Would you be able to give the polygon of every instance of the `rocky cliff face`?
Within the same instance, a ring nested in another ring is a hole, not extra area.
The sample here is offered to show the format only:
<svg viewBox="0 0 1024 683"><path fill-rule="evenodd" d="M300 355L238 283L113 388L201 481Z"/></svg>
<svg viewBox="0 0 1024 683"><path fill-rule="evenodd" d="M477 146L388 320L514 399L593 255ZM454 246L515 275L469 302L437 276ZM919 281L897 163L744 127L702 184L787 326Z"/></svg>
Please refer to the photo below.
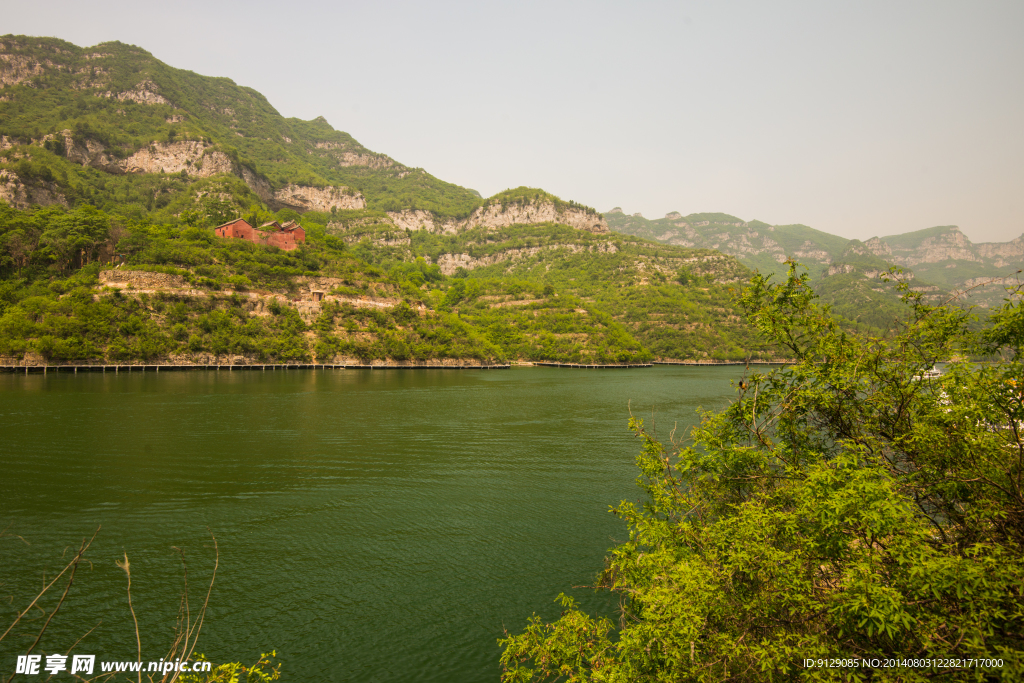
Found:
<svg viewBox="0 0 1024 683"><path fill-rule="evenodd" d="M124 159L120 159L110 154L103 145L93 140L75 141L70 130L65 130L59 135L63 140L66 158L75 163L115 174L138 173L179 173L183 170L193 177L208 177L219 174L238 172L227 154L213 150L212 146L199 141L155 142ZM49 135L34 143L42 145L56 136Z"/></svg>
<svg viewBox="0 0 1024 683"><path fill-rule="evenodd" d="M394 165L394 161L385 155L379 154L354 152L347 149L346 145L336 142L319 142L314 145L317 150L321 150L320 155L334 160L341 167L362 166L374 169L381 169L390 167Z"/></svg>
<svg viewBox="0 0 1024 683"><path fill-rule="evenodd" d="M887 260L891 260L892 251L888 244L887 244L878 237L874 237L863 243L864 249L857 252L858 254L869 253Z"/></svg>
<svg viewBox="0 0 1024 683"><path fill-rule="evenodd" d="M43 74L46 68L54 66L49 60L41 61L22 55L0 54L0 87L16 85Z"/></svg>
<svg viewBox="0 0 1024 683"><path fill-rule="evenodd" d="M935 263L951 260L982 262L981 258L968 238L955 226L949 226L937 234L927 236L919 241L908 243L901 235L890 238L881 238L878 242L872 241L876 249L875 255L886 256L900 265L914 266L923 263ZM881 247L880 243L885 243L885 248Z"/></svg>
<svg viewBox="0 0 1024 683"><path fill-rule="evenodd" d="M841 274L849 274L855 272L855 267L850 264L836 264L828 266L826 273L829 277Z"/></svg>
<svg viewBox="0 0 1024 683"><path fill-rule="evenodd" d="M62 135L66 157L73 162L115 174L138 173L179 173L183 171L191 176L201 178L222 174L235 174L242 178L251 189L267 203L277 207L285 206L299 210L329 211L333 208L344 209L365 209L365 198L341 185L321 188L291 184L275 192L267 181L248 168L236 166L227 155L200 141L190 140L171 142L156 142L124 159L112 157L100 143L90 140L80 143L74 140L70 130L64 130ZM37 144L43 144L53 136L47 136Z"/></svg>
<svg viewBox="0 0 1024 683"><path fill-rule="evenodd" d="M713 236L706 248L713 248L738 257L759 255L766 254L778 263L783 263L786 259L787 255L783 247L769 236L755 230L750 230L745 232L733 233L721 233ZM689 246L704 246L704 242L709 240L702 240L694 234L692 238L685 240L680 239L669 243L677 243L690 242ZM804 253L805 257L812 252L817 256L821 252L812 249L809 245L805 245Z"/></svg>
<svg viewBox="0 0 1024 683"><path fill-rule="evenodd" d="M290 184L284 188L274 193L275 203L302 211L311 210L328 212L334 209L360 209L365 208L365 200L360 193L354 193L343 187L332 187L320 188Z"/></svg>
<svg viewBox="0 0 1024 683"><path fill-rule="evenodd" d="M496 229L518 224L535 224L547 222L559 223L596 234L606 234L610 231L602 215L571 207L557 207L554 202L531 202L524 204L512 204L505 206L493 204L478 208L468 219L462 220L451 219L439 220L428 212L416 210L397 212L388 212L389 221L399 228L405 230L425 230L437 234L454 234L477 227Z"/></svg>
<svg viewBox="0 0 1024 683"><path fill-rule="evenodd" d="M674 211L661 219L649 220L637 215L628 215L618 207L606 214L612 228L617 231L684 247L716 249L736 257L749 266L765 272L779 272L778 264L791 257L810 269L814 277L859 274L872 281L894 265L911 268L922 281L946 290L964 290L981 274L997 278L1005 278L1007 269L1024 268L1024 236L1005 243L974 244L955 226L943 226L900 235L872 238L864 242L848 240L800 225L772 226L756 221L740 221L725 214L693 214L684 218ZM972 289L972 302L982 306L999 304L1004 290L990 286L988 294Z"/></svg>
<svg viewBox="0 0 1024 683"><path fill-rule="evenodd" d="M561 223L585 231L604 235L609 232L608 224L600 214L593 214L581 209L557 207L554 202L529 202L522 204L513 204L505 206L493 204L478 208L462 227L469 228L480 226L490 228L499 228L517 224L533 224L547 222Z"/></svg>
<svg viewBox="0 0 1024 683"><path fill-rule="evenodd" d="M917 240L914 233L885 237L875 237L863 244L871 254L900 265L913 266L924 264L940 264L951 261L971 262L1001 268L1024 263L1024 235L1008 242L974 244L955 226L927 229Z"/></svg>
<svg viewBox="0 0 1024 683"><path fill-rule="evenodd" d="M767 272L777 272L789 256L809 266L825 265L832 261L832 246L819 238L823 234L802 226L773 226L757 221L744 221L725 214L694 214L684 217L678 212L669 212L664 218L649 220L637 215L630 216L620 211L606 214L612 230L670 244L690 248L715 249L740 259L749 266Z"/></svg>
<svg viewBox="0 0 1024 683"><path fill-rule="evenodd" d="M242 178L254 193L267 203L274 203L275 195L269 182L248 168L234 164L225 153L214 150L211 146L198 141L155 142L124 159L119 159L109 154L104 146L93 140L75 142L69 129L62 133L66 157L72 162L114 174L143 173L179 173L183 171L194 177L209 177L220 174L233 174ZM36 144L46 143L45 138Z"/></svg>
<svg viewBox="0 0 1024 683"><path fill-rule="evenodd" d="M169 100L159 94L156 84L148 80L144 80L138 84L132 89L116 93L108 91L99 94L100 96L115 99L122 102L129 101L141 104L153 105L164 104L170 104Z"/></svg>
<svg viewBox="0 0 1024 683"><path fill-rule="evenodd" d="M977 252L982 258L991 260L995 266L1000 268L1016 264L1024 263L1024 235L1006 243L982 243L975 245Z"/></svg>
<svg viewBox="0 0 1024 683"><path fill-rule="evenodd" d="M828 272L828 276L842 273L861 273L865 278L874 279L883 274L892 279L919 279L920 283L912 286L913 291L931 293L935 301L952 297L966 304L987 308L1001 305L1007 295L1006 286L1016 281L1015 269L1024 268L1024 236L1005 243L974 244L955 226L942 226L907 234L870 239L862 244L854 240ZM901 277L888 274L890 263L907 269ZM849 262L857 265L852 271Z"/></svg>
<svg viewBox="0 0 1024 683"><path fill-rule="evenodd" d="M51 182L37 182L27 186L15 172L5 169L0 169L0 200L7 202L11 206L21 209L26 209L33 205L48 206L54 204L68 205L67 199L59 190L56 184Z"/></svg>
<svg viewBox="0 0 1024 683"><path fill-rule="evenodd" d="M417 210L407 210L399 212L387 212L388 219L394 226L400 229L413 231L422 230L437 234L456 234L464 224L456 219L440 220L436 218L429 212Z"/></svg>
<svg viewBox="0 0 1024 683"><path fill-rule="evenodd" d="M224 153L211 150L209 146L197 141L180 141L171 143L156 143L135 153L118 164L121 171L127 173L179 173L183 170L194 177L208 177L219 174L233 172L233 163Z"/></svg>

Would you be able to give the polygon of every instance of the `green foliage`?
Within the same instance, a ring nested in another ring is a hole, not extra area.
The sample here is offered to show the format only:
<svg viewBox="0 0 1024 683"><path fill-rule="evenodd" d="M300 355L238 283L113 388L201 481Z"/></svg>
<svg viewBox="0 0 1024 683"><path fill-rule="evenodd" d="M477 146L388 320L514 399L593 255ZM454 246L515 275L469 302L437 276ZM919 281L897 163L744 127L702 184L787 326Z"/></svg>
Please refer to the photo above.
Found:
<svg viewBox="0 0 1024 683"><path fill-rule="evenodd" d="M679 359L701 357L738 360L750 357L774 357L773 352L742 324L730 281L747 277L750 272L734 260L709 250L688 250L621 235L592 234L554 223L490 229L477 228L455 235L437 235L419 230L410 236L411 250L437 262L444 254L465 254L474 259L496 261L469 271L467 283L480 280L491 301L516 296L512 288L530 292L534 298L548 298L547 287L562 294L562 303L549 302L539 308L579 317L575 331L555 333L580 337L555 336L556 343L538 346L535 340L518 350L505 346L509 356L541 360L537 349L554 349L558 352L549 359L630 357L630 362L653 358ZM540 306L532 304L523 308L503 305L482 315L476 307L462 307L463 313L487 328L499 320L522 329L524 313ZM540 314L528 322L532 331L523 330L526 339L546 329L551 318ZM669 277L685 269L691 278L685 287ZM613 325L607 328L595 322L600 315L608 316ZM500 258L509 253L518 255L508 260Z"/></svg>
<svg viewBox="0 0 1024 683"><path fill-rule="evenodd" d="M21 357L36 352L49 362L152 361L177 356L202 362L201 353L217 357L243 356L258 362L328 362L336 356L361 359L424 360L455 358L493 362L507 357L485 335L449 311L435 312L409 306L429 297L410 281L440 285L444 279L437 266L422 259L394 268L390 275L351 256L343 243L313 237L302 248L287 252L242 241L216 238L211 230L193 226L155 225L112 218L89 206L69 211L56 207L20 212L0 203L0 277L0 325L0 356ZM178 277L176 286L151 296L114 289L98 290L101 263L93 261L68 277L64 271L74 266L67 255L83 260L94 250L126 259L118 271L156 273ZM300 278L333 277L344 282L329 293L343 297L383 296L400 290L406 299L389 308L356 308L350 303L326 302L318 319L307 325L293 300ZM186 288L208 290L204 293L185 293Z"/></svg>
<svg viewBox="0 0 1024 683"><path fill-rule="evenodd" d="M280 679L281 663L274 664L276 650L269 653L262 653L258 661L250 666L246 666L240 662L227 663L219 665L207 673L184 673L177 678L184 683L267 683ZM195 661L200 662L209 661L201 654L196 657Z"/></svg>
<svg viewBox="0 0 1024 683"><path fill-rule="evenodd" d="M743 220L731 215L719 212L712 212L710 213L695 213L687 215L682 219L692 224L696 223L707 222L713 224L720 224L725 225L735 223L743 223Z"/></svg>
<svg viewBox="0 0 1024 683"><path fill-rule="evenodd" d="M608 364L649 362L652 354L623 326L606 313L574 296L553 296L554 287L526 281L479 280L475 278L466 281L458 280L450 286L444 300L445 305L458 306L461 317L478 329L484 330L487 339L501 349L506 357L535 361ZM481 299L486 296L488 300L501 299L501 306L491 306ZM544 294L549 288L552 294Z"/></svg>
<svg viewBox="0 0 1024 683"><path fill-rule="evenodd" d="M622 503L615 511L630 526L629 540L613 549L598 585L621 595L620 619L588 616L563 595L563 616L550 624L534 617L523 633L503 639L503 681L932 680L1018 680L1024 677L1024 469L1024 306L1008 302L980 334L972 331L968 314L956 308L930 306L903 286L911 314L907 323L888 338L850 334L816 301L806 278L793 267L782 285L757 275L742 301L751 324L798 361L796 365L742 381L735 402L719 414L705 413L690 443L664 445L636 419L630 423L643 445L637 462L646 499L642 504ZM927 660L920 668L803 668L803 659L883 659L889 657ZM939 381L917 379L934 362L971 353L997 355L1004 360L989 364L953 363ZM1002 668L971 666L962 660L999 658ZM956 657L962 664L938 663Z"/></svg>
<svg viewBox="0 0 1024 683"><path fill-rule="evenodd" d="M545 224L494 229L477 228L455 235L437 235L424 230L405 232L378 221L383 214L374 210L303 214L308 240L300 249L287 252L239 240L217 238L209 227L211 221L196 209L177 225L113 216L87 206L69 211L58 206L21 212L0 203L0 278L9 278L5 307L40 293L53 302L56 288L81 263L121 262L120 268L178 276L180 285L215 293L229 291L294 296L299 277L330 277L340 279L327 294L345 299L383 293L443 314L430 324L451 331L453 325L469 329L469 357L596 363L640 362L655 358L741 358L773 355L739 322L732 288L717 279L736 280L748 272L733 260L710 251L684 250L635 239L582 232L563 225ZM342 315L330 338L303 343L270 326L246 333L222 325L217 336L183 319L168 323L159 311L139 312L153 319L162 339L140 347L107 337L118 358L152 358L161 354L234 353L265 359L349 357L406 359L450 357L464 348L438 332L385 342L374 330L347 336L350 320ZM5 347L18 356L37 350L56 360L107 357L101 331L74 333L67 331L82 323L84 311L64 312L64 332L57 334L43 323L30 329L11 321ZM495 263L444 277L437 262L453 252ZM670 279L682 269L693 276L685 287ZM267 304L276 315L293 305L273 299ZM250 208L254 220L273 217L255 204ZM73 348L39 341L38 336L73 342ZM427 338L440 345L432 351L425 347ZM64 243L79 238L77 251ZM31 335L18 340L15 328Z"/></svg>
<svg viewBox="0 0 1024 683"><path fill-rule="evenodd" d="M404 302L389 309L375 308L357 308L348 303L326 305L313 326L317 333L315 351L319 362L327 362L336 357L366 360L386 358L397 361L424 361L447 358L472 359L488 363L502 362L507 358L500 348L492 343L458 316L443 312L431 313L416 310Z"/></svg>
<svg viewBox="0 0 1024 683"><path fill-rule="evenodd" d="M957 226L938 226L896 235L892 235L884 237L884 242L891 247L904 248L911 248L918 245L926 239L934 239L950 232L958 230Z"/></svg>
<svg viewBox="0 0 1024 683"><path fill-rule="evenodd" d="M484 206L500 205L504 211L508 206L524 206L529 204L546 203L552 203L558 211L569 209L579 210L595 216L599 215L595 209L572 201L565 201L541 189L522 186L517 188L503 191L486 200Z"/></svg>
<svg viewBox="0 0 1024 683"><path fill-rule="evenodd" d="M801 249L807 250L810 245L813 249L827 252L833 259L847 248L850 241L844 238L821 231L801 224L775 226L770 235L785 251L787 255L791 255Z"/></svg>

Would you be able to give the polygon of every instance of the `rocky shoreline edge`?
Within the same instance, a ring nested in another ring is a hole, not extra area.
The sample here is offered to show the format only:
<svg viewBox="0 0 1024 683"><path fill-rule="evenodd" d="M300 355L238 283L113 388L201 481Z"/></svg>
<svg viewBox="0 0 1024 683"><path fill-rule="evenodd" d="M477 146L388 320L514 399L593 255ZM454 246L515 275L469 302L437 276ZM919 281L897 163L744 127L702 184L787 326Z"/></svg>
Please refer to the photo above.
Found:
<svg viewBox="0 0 1024 683"><path fill-rule="evenodd" d="M309 369L315 370L378 369L507 369L512 367L508 364L408 364L386 363L351 364L278 363L265 364L135 364L98 364L76 365L71 364L51 365L0 365L0 373L46 374L52 372L76 373L80 371L85 372L166 372L196 370L234 371L267 371Z"/></svg>
<svg viewBox="0 0 1024 683"><path fill-rule="evenodd" d="M732 365L770 365L789 364L794 361L785 359L740 361L673 360L669 361L655 360L649 363L601 364L586 364L545 361L513 361L506 363L488 363L473 359L443 359L423 361L410 361L341 359L333 363L285 362L262 362L242 357L217 358L213 357L193 360L170 359L154 362L130 361L119 363L97 362L77 362L52 363L39 358L14 359L16 358L0 358L0 373L46 374L50 372L149 372L195 370L211 370L222 371L251 370L266 371L305 369L504 369L515 367L550 367L580 369L620 369L652 367L656 365L709 366Z"/></svg>

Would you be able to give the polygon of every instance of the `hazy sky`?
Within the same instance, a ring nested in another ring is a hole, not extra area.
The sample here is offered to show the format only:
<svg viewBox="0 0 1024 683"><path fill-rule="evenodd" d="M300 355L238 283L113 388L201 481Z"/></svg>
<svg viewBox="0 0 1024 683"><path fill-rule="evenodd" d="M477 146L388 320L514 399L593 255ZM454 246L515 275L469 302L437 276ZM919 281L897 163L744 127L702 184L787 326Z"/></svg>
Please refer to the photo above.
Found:
<svg viewBox="0 0 1024 683"><path fill-rule="evenodd" d="M518 185L536 186L605 211L614 206L655 218L670 212L720 211L777 224L797 222L844 236L864 238L957 223L973 241L1009 240L1024 232L1024 2L627 2L344 2L193 2L0 1L0 33L56 36L84 47L112 39L139 45L172 66L228 78L262 92L283 115L310 119L320 115L373 150L488 195Z"/></svg>

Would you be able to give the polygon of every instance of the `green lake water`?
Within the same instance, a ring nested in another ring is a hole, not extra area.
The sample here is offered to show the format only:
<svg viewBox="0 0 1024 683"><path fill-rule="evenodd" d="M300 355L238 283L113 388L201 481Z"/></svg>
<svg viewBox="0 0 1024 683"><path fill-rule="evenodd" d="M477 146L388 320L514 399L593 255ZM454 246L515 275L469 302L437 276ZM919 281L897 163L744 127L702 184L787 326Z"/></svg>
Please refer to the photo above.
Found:
<svg viewBox="0 0 1024 683"><path fill-rule="evenodd" d="M163 657L171 640L184 580L175 545L186 552L193 609L199 606L214 562L208 527L220 543L220 564L198 650L215 662L254 660L260 652L276 649L285 681L497 681L502 628L518 633L533 612L554 618L558 592L569 592L593 612L613 613L614 602L581 586L593 582L607 551L627 534L608 506L639 497L634 459L639 444L627 429L628 404L666 439L675 422L687 434L699 407L721 408L744 369L663 366L629 371L532 368L486 371L422 370L349 370L0 375L0 529L9 528L0 541L0 633L62 562L61 555L103 525L67 601L49 629L41 651L58 652L100 623L73 651L103 660L135 660L136 645L122 571L114 563L127 552L132 572L132 596L140 627L144 662ZM38 610L0 644L0 674L9 675L41 624Z"/></svg>

